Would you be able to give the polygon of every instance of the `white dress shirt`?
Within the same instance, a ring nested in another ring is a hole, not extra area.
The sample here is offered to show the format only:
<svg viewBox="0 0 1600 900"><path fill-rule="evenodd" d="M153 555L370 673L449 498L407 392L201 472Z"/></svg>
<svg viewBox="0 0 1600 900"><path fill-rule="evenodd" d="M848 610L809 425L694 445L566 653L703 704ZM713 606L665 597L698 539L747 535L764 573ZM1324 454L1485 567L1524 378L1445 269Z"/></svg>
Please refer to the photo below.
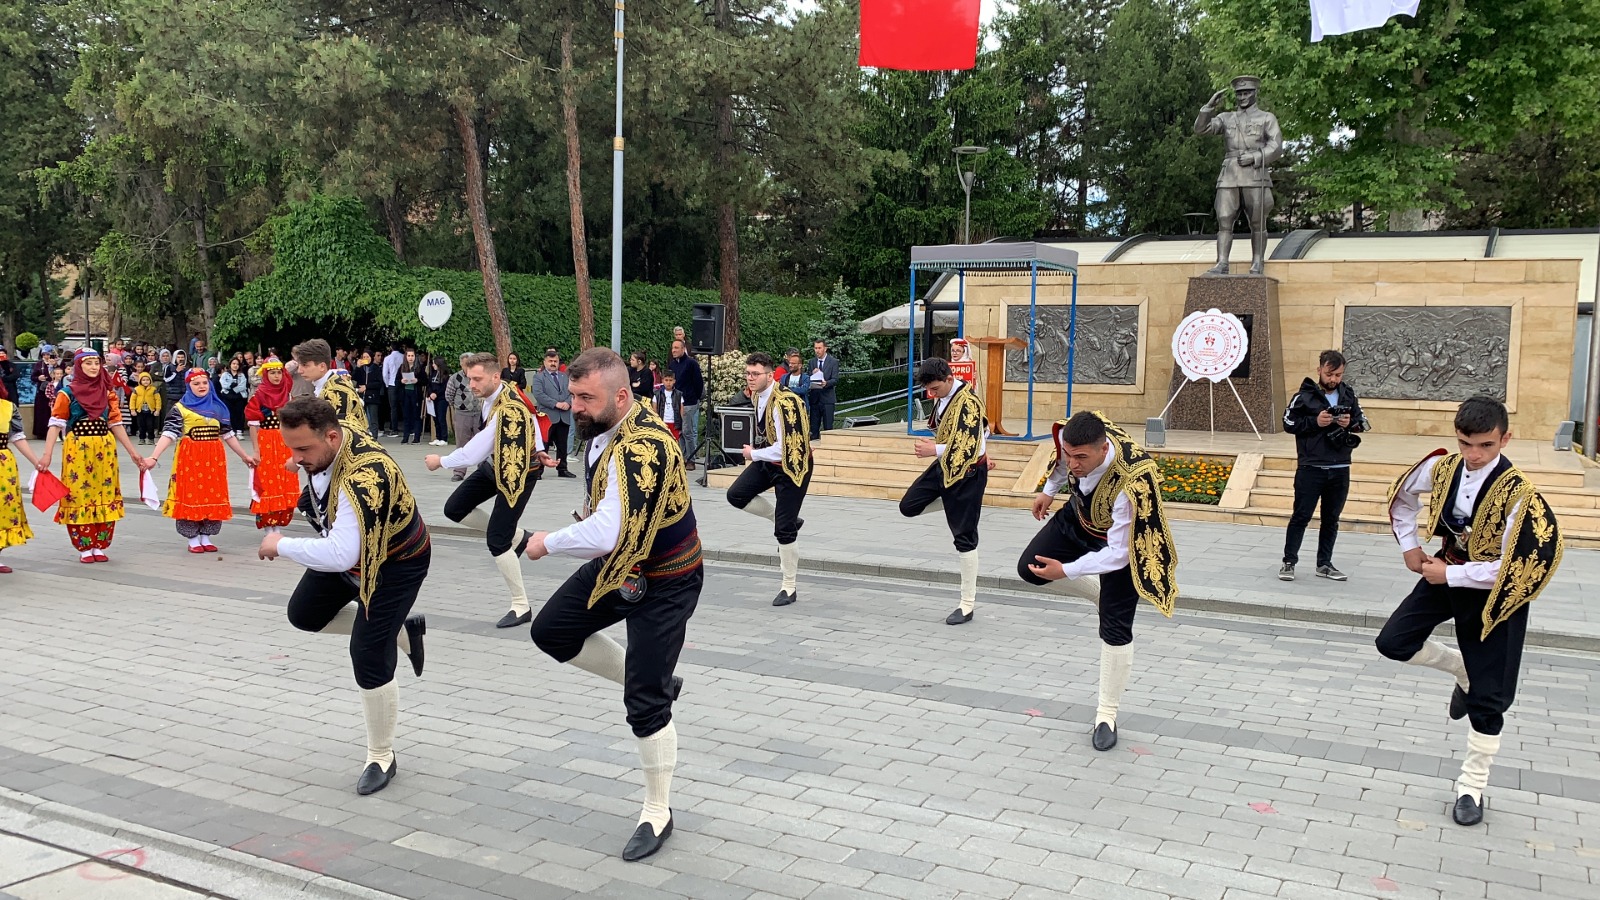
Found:
<svg viewBox="0 0 1600 900"><path fill-rule="evenodd" d="M1112 523L1106 537L1107 547L1086 554L1076 560L1062 563L1067 578L1112 572L1129 565L1129 551L1133 513L1132 503L1124 491L1117 496L1112 505ZM1086 501L1090 497L1117 457L1116 444L1108 439L1106 443L1107 453L1102 463L1076 482ZM1071 477L1065 461L1065 449L1057 438L1059 458L1042 491L1053 498Z"/></svg>
<svg viewBox="0 0 1600 900"><path fill-rule="evenodd" d="M1425 461L1415 469L1402 485L1389 509L1392 529L1403 552L1421 548L1421 539L1416 531L1422 496L1431 494L1433 470L1443 456L1436 456ZM1453 500L1453 512L1456 517L1470 521L1477 497L1501 459L1499 454L1481 469L1469 470L1463 461L1458 487ZM1446 565L1447 584L1452 587L1492 589L1497 581L1502 559L1486 561L1473 561L1460 565ZM1521 505L1519 500L1508 511L1507 524L1516 520ZM1511 538L1509 526L1502 536L1502 557Z"/></svg>
<svg viewBox="0 0 1600 900"><path fill-rule="evenodd" d="M621 515L619 465L614 457L606 468L607 488L598 507L590 512L583 520L546 536L545 545L550 553L586 559L594 559L610 553L617 546L622 519ZM591 470L615 435L621 423L620 419L617 424L592 440L587 455L588 466ZM631 404L621 415L626 416L633 410Z"/></svg>
<svg viewBox="0 0 1600 900"><path fill-rule="evenodd" d="M481 401L480 414L484 421L484 427L467 443L441 458L442 468L464 468L478 465L490 457L498 435L498 413L490 413L499 396L507 387L503 384L487 399ZM536 452L544 452L545 446L536 423L533 436Z"/></svg>
<svg viewBox="0 0 1600 900"><path fill-rule="evenodd" d="M771 463L781 463L783 459L784 430L781 416L774 414L774 441L770 446L762 448L752 448L751 460ZM774 386L770 386L755 398L756 416L756 429L764 429L764 416L773 394Z"/></svg>
<svg viewBox="0 0 1600 900"><path fill-rule="evenodd" d="M332 573L349 571L357 566L360 560L361 540L360 523L347 496L341 491L333 500L336 504L332 528L317 538L282 538L277 546L280 555L315 571ZM309 477L311 489L316 498L325 498L330 487L332 466Z"/></svg>
<svg viewBox="0 0 1600 900"><path fill-rule="evenodd" d="M314 382L313 387L313 392L316 397L322 397L325 388L330 379L337 373L331 366L325 374Z"/></svg>
<svg viewBox="0 0 1600 900"><path fill-rule="evenodd" d="M391 387L396 386L399 369L403 365L405 358L404 354L398 351L392 351L384 360L382 367L382 377L385 385Z"/></svg>
<svg viewBox="0 0 1600 900"><path fill-rule="evenodd" d="M953 379L954 383L949 393L937 401L935 415L935 420L941 420L947 405L956 392L965 383L960 379ZM986 452L987 426L980 425L978 455L982 457ZM936 457L942 457L948 448L946 444L936 444Z"/></svg>

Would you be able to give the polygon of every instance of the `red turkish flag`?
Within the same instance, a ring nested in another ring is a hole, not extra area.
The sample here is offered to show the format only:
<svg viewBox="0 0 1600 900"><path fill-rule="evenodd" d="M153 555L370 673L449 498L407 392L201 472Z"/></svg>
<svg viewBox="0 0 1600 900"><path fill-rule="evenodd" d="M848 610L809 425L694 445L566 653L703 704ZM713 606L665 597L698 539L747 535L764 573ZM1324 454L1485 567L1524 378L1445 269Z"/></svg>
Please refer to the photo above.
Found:
<svg viewBox="0 0 1600 900"><path fill-rule="evenodd" d="M901 70L941 70L970 69L974 67L977 48L980 0L862 0L858 65Z"/></svg>

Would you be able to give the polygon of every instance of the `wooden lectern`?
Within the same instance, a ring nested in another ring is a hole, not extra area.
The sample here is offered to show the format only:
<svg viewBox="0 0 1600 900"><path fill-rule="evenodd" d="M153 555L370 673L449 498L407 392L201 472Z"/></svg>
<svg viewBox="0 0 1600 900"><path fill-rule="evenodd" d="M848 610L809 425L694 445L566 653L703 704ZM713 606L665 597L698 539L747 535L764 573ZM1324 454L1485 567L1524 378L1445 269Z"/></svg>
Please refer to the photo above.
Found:
<svg viewBox="0 0 1600 900"><path fill-rule="evenodd" d="M992 435L1014 436L1013 432L1005 430L1001 423L1003 407L1003 390L1005 366L1005 351L1010 350L1026 350L1028 343L1020 338L978 337L968 339L968 343L982 348L986 358L984 369L984 404Z"/></svg>

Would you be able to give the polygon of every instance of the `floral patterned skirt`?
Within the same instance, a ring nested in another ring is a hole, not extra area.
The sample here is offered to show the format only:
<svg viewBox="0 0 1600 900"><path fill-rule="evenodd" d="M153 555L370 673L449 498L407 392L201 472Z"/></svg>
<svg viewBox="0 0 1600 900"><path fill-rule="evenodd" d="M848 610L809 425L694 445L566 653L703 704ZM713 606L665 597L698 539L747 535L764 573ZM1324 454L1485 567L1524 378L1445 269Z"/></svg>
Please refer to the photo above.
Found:
<svg viewBox="0 0 1600 900"><path fill-rule="evenodd" d="M60 501L54 519L58 524L85 525L119 521L125 515L115 441L113 435L82 436L69 432L63 440L62 448L63 458L61 478L71 493Z"/></svg>
<svg viewBox="0 0 1600 900"><path fill-rule="evenodd" d="M229 498L227 466L223 443L219 440L198 441L186 436L178 444L167 494L162 511L169 518L188 521L226 521L232 518L232 508Z"/></svg>
<svg viewBox="0 0 1600 900"><path fill-rule="evenodd" d="M25 506L15 456L9 449L0 450L0 548L21 545L33 536L25 515Z"/></svg>

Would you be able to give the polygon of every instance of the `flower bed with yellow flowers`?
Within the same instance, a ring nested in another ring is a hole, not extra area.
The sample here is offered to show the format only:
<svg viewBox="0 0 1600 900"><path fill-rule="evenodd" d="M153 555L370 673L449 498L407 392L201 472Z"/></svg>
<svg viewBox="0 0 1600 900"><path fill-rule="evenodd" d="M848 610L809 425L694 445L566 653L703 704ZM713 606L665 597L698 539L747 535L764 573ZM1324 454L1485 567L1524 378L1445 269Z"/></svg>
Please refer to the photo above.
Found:
<svg viewBox="0 0 1600 900"><path fill-rule="evenodd" d="M1161 492L1164 501L1214 505L1218 505L1232 471L1231 461L1200 457L1157 455L1156 459L1162 478Z"/></svg>

